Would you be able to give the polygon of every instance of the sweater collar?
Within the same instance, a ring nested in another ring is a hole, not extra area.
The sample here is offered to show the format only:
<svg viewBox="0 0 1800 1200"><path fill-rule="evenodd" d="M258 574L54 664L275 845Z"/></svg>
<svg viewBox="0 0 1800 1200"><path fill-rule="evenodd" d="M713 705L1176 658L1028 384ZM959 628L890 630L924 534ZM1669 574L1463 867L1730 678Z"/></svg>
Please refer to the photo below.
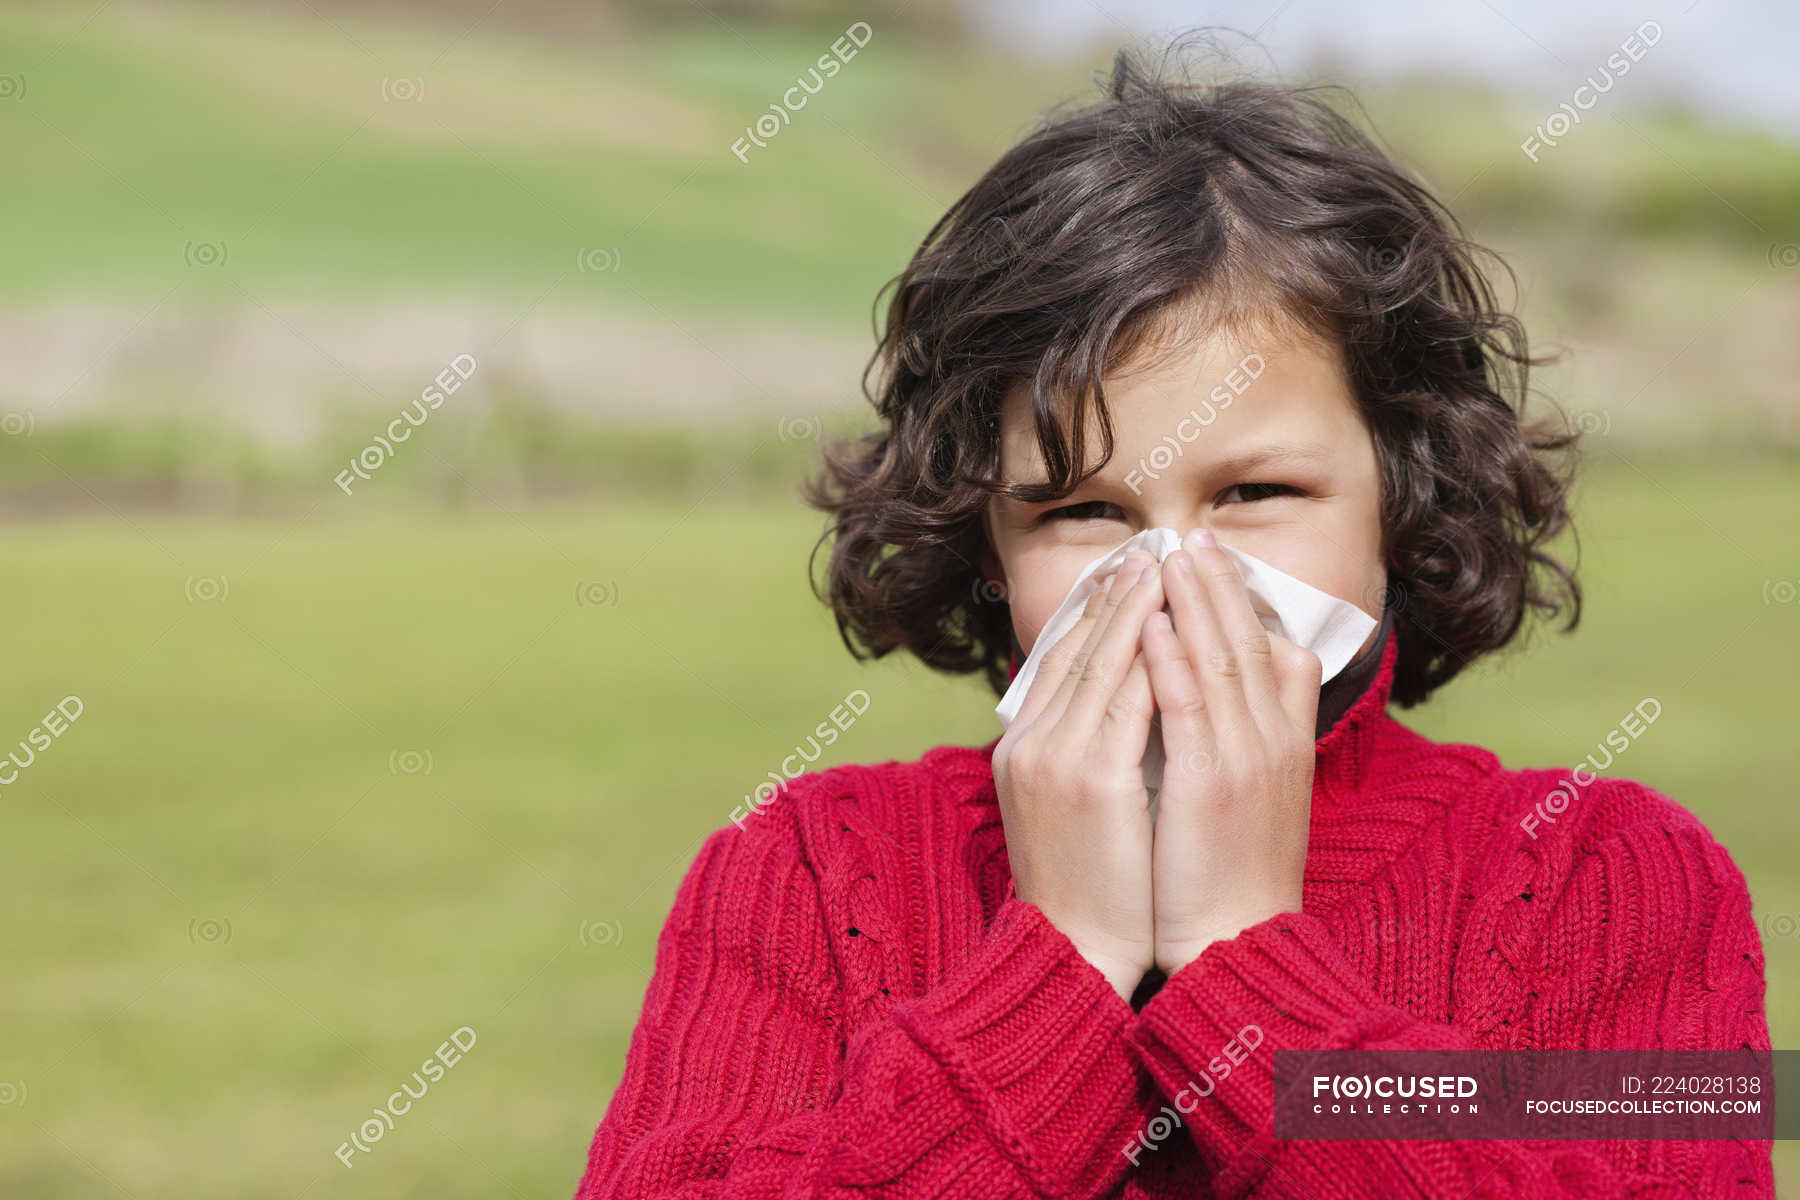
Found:
<svg viewBox="0 0 1800 1200"><path fill-rule="evenodd" d="M1326 734L1368 688L1380 668L1386 644L1391 635L1393 619L1391 609L1385 609L1367 645L1322 686L1317 707L1315 725L1315 742Z"/></svg>
<svg viewBox="0 0 1800 1200"><path fill-rule="evenodd" d="M1341 678L1354 677L1366 671L1365 660L1378 653L1379 661L1366 685L1329 727L1315 739L1315 801L1337 802L1353 798L1365 784L1374 744L1384 726L1392 721L1387 710L1394 680L1398 643L1391 631L1391 618L1385 615L1377 642L1349 665L1344 673L1327 683L1326 691Z"/></svg>

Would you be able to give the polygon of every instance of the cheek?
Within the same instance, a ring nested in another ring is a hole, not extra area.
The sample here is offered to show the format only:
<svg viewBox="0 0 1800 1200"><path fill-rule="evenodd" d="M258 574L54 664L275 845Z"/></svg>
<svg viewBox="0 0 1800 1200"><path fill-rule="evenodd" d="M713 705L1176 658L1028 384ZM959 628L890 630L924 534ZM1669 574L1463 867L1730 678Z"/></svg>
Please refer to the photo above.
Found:
<svg viewBox="0 0 1800 1200"><path fill-rule="evenodd" d="M1015 597L1012 607L1012 616L1014 631L1024 652L1030 654L1043 628L1055 611L1065 592L1058 592L1053 596L1045 589L1025 588L1022 595Z"/></svg>
<svg viewBox="0 0 1800 1200"><path fill-rule="evenodd" d="M1359 607L1379 619L1383 601L1382 591L1385 577L1376 542L1365 543L1348 527L1327 538L1305 528L1286 531L1283 536L1264 539L1244 539L1232 544L1282 571L1322 591Z"/></svg>
<svg viewBox="0 0 1800 1200"><path fill-rule="evenodd" d="M1093 556L1083 551L1070 554L1045 554L1021 565L1021 570L1013 576L1014 583L1010 600L1014 631L1026 653L1030 653L1041 631L1063 602L1081 570Z"/></svg>

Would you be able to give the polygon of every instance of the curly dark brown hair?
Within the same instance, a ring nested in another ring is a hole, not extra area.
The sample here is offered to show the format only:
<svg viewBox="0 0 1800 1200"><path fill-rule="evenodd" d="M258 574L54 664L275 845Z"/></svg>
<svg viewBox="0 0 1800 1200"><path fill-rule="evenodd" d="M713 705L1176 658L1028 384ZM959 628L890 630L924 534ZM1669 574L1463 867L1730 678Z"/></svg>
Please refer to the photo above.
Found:
<svg viewBox="0 0 1800 1200"><path fill-rule="evenodd" d="M1408 708L1519 631L1527 607L1578 623L1582 595L1573 570L1541 548L1567 525L1579 434L1559 415L1528 426L1523 417L1532 357L1520 321L1500 307L1476 257L1499 257L1469 240L1449 210L1324 98L1340 90L1240 80L1202 85L1167 78L1129 48L1118 51L1103 101L1053 115L1000 158L933 226L904 270L880 290L895 289L862 388L883 422L880 431L824 446L821 472L804 486L805 501L831 515L814 553L835 536L821 597L833 608L843 642L859 660L906 648L936 670L984 673L996 696L1005 692L1013 643L1010 609L983 581L984 515L995 493L1032 503L1065 496L1104 465L1115 447L1101 380L1145 346L1174 312L1200 304L1220 324L1272 313L1339 346L1380 466L1384 552L1398 649L1392 699ZM1047 484L1009 484L1000 478L1000 409L1009 386L1028 380ZM1102 435L1101 458L1084 469L1090 404ZM1175 41L1164 60L1182 56L1191 34ZM878 394L867 382L880 364Z"/></svg>

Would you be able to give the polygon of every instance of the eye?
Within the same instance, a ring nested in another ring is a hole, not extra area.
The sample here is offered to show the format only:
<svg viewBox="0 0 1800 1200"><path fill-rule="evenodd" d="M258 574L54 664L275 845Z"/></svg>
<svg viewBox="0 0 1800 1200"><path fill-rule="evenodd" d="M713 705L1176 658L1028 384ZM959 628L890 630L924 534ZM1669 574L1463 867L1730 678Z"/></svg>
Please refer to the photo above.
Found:
<svg viewBox="0 0 1800 1200"><path fill-rule="evenodd" d="M1039 518L1039 524L1060 520L1096 519L1111 515L1100 510L1112 509L1117 510L1117 506L1110 502L1094 500L1065 506L1048 511Z"/></svg>
<svg viewBox="0 0 1800 1200"><path fill-rule="evenodd" d="M1270 498L1284 494L1298 494L1298 489L1285 484L1271 483L1245 483L1234 486L1221 495L1221 502L1230 503L1246 502ZM1235 493L1240 493L1235 500L1229 499Z"/></svg>

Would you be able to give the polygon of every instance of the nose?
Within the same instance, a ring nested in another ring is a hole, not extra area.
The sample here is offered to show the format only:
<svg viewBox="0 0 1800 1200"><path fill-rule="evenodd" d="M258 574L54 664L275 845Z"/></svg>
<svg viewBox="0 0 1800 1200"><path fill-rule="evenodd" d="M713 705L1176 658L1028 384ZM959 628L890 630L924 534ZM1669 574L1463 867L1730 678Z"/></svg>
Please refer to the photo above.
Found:
<svg viewBox="0 0 1800 1200"><path fill-rule="evenodd" d="M1208 525L1205 513L1184 506L1179 508L1171 507L1153 514L1154 527L1165 527L1171 529L1184 540L1191 531L1198 529L1205 530L1209 535L1213 532Z"/></svg>

